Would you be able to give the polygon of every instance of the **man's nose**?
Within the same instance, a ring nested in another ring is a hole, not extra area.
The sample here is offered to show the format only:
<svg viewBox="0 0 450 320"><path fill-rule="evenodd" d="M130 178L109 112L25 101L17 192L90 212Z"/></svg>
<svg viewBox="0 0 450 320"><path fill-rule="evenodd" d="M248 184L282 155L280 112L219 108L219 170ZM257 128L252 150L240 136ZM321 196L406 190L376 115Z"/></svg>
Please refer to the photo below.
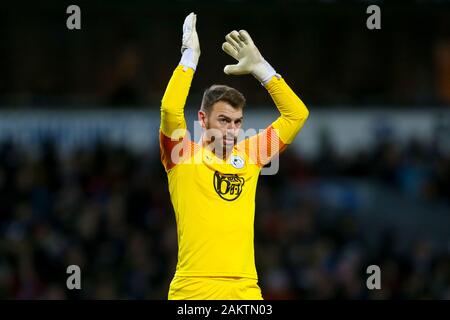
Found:
<svg viewBox="0 0 450 320"><path fill-rule="evenodd" d="M233 131L233 132L237 130L238 128L236 124L237 123L231 122L229 124L228 122L227 129L229 131Z"/></svg>
<svg viewBox="0 0 450 320"><path fill-rule="evenodd" d="M235 136L238 130L239 129L235 126L237 125L233 125L229 127L228 127L226 131L227 136Z"/></svg>

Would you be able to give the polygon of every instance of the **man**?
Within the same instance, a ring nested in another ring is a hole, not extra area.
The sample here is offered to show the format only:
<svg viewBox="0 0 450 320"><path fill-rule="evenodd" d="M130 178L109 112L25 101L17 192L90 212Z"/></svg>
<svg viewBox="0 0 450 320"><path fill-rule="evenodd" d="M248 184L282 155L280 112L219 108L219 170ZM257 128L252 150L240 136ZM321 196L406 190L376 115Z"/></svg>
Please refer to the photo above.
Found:
<svg viewBox="0 0 450 320"><path fill-rule="evenodd" d="M279 118L261 133L237 142L237 137L243 121L244 96L238 90L222 85L213 85L205 91L198 117L204 131L199 142L193 142L189 137L184 116L184 107L200 54L199 40L196 30L196 15L192 13L186 17L183 27L182 57L170 80L162 100L161 111L160 143L161 159L167 173L170 195L176 217L178 240L178 261L175 275L170 285L168 299L232 299L236 300L245 299L255 300L262 299L254 260L253 231L254 224L255 196L257 181L262 168L287 145L291 143L308 117L308 110L302 102L261 55L246 31L234 31L228 34L222 49L239 62L235 65L225 66L224 73L231 75L251 74L266 88L281 114Z"/></svg>

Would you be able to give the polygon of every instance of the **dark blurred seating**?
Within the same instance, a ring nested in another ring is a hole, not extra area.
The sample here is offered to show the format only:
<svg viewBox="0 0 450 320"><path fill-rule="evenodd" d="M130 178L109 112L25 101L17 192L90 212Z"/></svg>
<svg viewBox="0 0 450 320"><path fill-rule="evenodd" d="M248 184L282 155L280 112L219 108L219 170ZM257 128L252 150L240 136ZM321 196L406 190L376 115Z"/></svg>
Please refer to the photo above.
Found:
<svg viewBox="0 0 450 320"><path fill-rule="evenodd" d="M266 58L310 104L321 106L362 105L368 106L395 105L399 108L428 105L444 107L449 105L449 25L450 7L443 1L419 1L402 5L395 2L382 3L382 30L370 31L366 28L366 7L361 0L348 4L344 1L243 1L226 3L178 1L174 3L118 0L107 4L91 2L81 3L82 30L68 31L65 25L65 7L56 1L31 4L25 7L13 3L3 4L0 14L0 67L2 74L0 81L0 106L4 108L19 107L57 107L63 104L70 107L100 105L105 107L157 105L171 73L180 59L181 29L184 16L194 9L198 14L198 28L202 50L202 54L192 92L200 92L213 83L222 83L241 88L252 104L266 103L260 93L260 86L248 77L230 77L223 74L223 66L232 62L220 49L225 34L236 28L245 28L250 32ZM198 102L199 96L190 98Z"/></svg>
<svg viewBox="0 0 450 320"><path fill-rule="evenodd" d="M49 299L79 298L85 299L134 298L165 299L169 282L174 273L177 255L176 227L167 189L167 181L157 154L134 154L124 149L99 143L94 150L79 150L62 157L50 143L43 145L39 157L34 157L18 146L4 142L0 149L0 298ZM450 299L450 256L448 251L437 250L427 238L418 238L402 250L396 250L393 243L398 235L390 229L384 230L375 243L362 230L357 212L347 211L339 214L317 202L300 197L291 189L294 184L315 181L324 181L340 176L375 181L385 188L405 193L410 199L421 198L431 201L448 201L450 158L441 154L430 159L430 147L414 142L407 148L383 144L363 157L343 159L326 152L318 159L307 161L288 151L281 159L281 171L275 176L261 177L258 189L255 227L256 261L264 296L268 299L388 299L392 298L431 299ZM369 291L365 286L365 267L375 263L382 268L382 290ZM82 291L66 290L66 267L72 264L80 265L82 272Z"/></svg>

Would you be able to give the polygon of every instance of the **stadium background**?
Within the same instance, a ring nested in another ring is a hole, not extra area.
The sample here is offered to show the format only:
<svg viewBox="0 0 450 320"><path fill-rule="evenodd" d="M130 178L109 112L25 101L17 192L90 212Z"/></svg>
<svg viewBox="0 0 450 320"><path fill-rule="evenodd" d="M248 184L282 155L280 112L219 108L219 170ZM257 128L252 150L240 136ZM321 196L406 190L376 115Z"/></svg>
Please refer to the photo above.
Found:
<svg viewBox="0 0 450 320"><path fill-rule="evenodd" d="M450 7L447 1L372 2L382 8L382 30L370 31L365 27L367 1L191 1L162 2L114 0L107 3L49 1L31 4L1 3L0 12L0 299L165 299L177 258L176 228L163 168L159 161L158 139L159 103L168 80L180 57L181 27L185 14L196 11L202 55L185 111L191 127L204 89L212 83L225 83L241 90L247 96L246 127L264 128L277 113L264 89L251 77L227 77L222 70L231 60L219 49L225 34L236 28L249 30L266 59L282 74L311 110L310 119L292 147L281 156L279 174L261 177L257 193L255 229L256 262L265 299L450 299L450 155ZM66 290L66 266L78 264L82 271L82 291ZM367 265L378 264L382 272L382 289L370 291L365 287ZM66 30L66 8L70 3L81 6L82 30Z"/></svg>

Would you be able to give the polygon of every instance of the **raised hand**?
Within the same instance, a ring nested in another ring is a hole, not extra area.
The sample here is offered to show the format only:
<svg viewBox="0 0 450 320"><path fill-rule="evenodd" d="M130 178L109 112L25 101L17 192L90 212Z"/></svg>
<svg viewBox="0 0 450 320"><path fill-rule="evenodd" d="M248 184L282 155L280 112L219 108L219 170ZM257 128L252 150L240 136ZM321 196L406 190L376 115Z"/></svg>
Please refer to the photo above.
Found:
<svg viewBox="0 0 450 320"><path fill-rule="evenodd" d="M229 75L236 75L251 74L261 82L264 83L268 82L276 73L274 69L270 65L262 56L247 31L243 30L239 31L234 30L225 36L226 41L222 45L222 50L238 61L237 64L225 66L224 72Z"/></svg>

